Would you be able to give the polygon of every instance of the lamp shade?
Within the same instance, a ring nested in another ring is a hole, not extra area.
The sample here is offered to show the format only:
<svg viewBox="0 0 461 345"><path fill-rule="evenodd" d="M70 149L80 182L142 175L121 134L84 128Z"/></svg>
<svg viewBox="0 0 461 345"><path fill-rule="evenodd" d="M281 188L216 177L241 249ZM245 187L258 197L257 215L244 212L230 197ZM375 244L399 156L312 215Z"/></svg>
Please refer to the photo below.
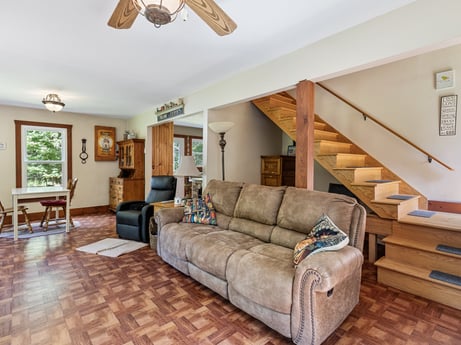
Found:
<svg viewBox="0 0 461 345"><path fill-rule="evenodd" d="M231 128L235 125L234 124L233 122L213 122L208 125L211 130L216 133L225 133Z"/></svg>
<svg viewBox="0 0 461 345"><path fill-rule="evenodd" d="M183 156L180 163L179 167L175 173L173 174L176 176L190 177L193 176L200 176L200 171L197 169L193 156Z"/></svg>

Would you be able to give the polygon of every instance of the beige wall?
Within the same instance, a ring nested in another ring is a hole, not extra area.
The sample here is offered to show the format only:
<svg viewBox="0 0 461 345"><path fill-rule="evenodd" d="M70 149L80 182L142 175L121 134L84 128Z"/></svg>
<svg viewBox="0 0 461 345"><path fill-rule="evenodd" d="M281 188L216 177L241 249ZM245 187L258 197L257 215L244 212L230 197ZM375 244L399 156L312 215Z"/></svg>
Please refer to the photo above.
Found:
<svg viewBox="0 0 461 345"><path fill-rule="evenodd" d="M317 89L317 113L329 121L334 122L334 126L388 167L431 200L461 201L461 159L459 153L461 138L458 125L457 136L439 136L440 97L446 95L460 95L461 83L459 79L454 88L435 90L435 72L453 69L459 76L461 71L461 44L385 65L326 81L325 84L378 119L389 127L456 170L451 172L436 162L429 163L426 156L399 139L379 127L370 121L364 121L361 115L336 101L321 90Z"/></svg>
<svg viewBox="0 0 461 345"><path fill-rule="evenodd" d="M268 118L263 115L251 104L247 102L217 110L210 110L208 114L208 123L219 121L231 121L235 124L225 135L225 139L227 143L225 147L225 178L229 181L241 181L249 183L260 183L260 155L268 155L281 154L282 140L282 133ZM207 166L205 170L206 179L222 179L221 156L221 149L219 145L219 136L207 128L208 137L207 158Z"/></svg>
<svg viewBox="0 0 461 345"><path fill-rule="evenodd" d="M4 205L11 206L11 189L15 187L15 137L14 120L69 124L73 125L72 132L73 162L73 176L79 179L72 207L76 208L103 205L108 205L109 195L109 177L118 175L118 162L94 162L94 126L98 125L116 127L117 140L121 139L125 128L126 121L66 112L52 113L46 110L31 109L18 107L0 106L0 142L7 144L7 150L0 150L0 161L3 165L1 170L0 189L0 197ZM89 156L86 164L82 164L78 156L81 151L81 138L87 138L87 152ZM38 204L30 204L32 212L43 210Z"/></svg>

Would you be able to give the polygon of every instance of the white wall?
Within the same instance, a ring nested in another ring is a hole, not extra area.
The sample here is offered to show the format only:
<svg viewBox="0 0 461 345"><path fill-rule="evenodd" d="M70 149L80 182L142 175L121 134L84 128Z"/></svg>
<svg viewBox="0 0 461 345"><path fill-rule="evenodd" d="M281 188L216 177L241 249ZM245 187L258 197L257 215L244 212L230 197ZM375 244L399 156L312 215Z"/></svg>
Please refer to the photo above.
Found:
<svg viewBox="0 0 461 345"><path fill-rule="evenodd" d="M208 123L219 121L231 121L235 124L225 135L225 139L227 143L225 147L225 179L228 181L240 181L250 183L260 183L260 155L268 155L281 154L282 140L282 133L268 118L263 115L251 104L247 102L217 110L210 110L208 113ZM205 169L206 179L222 179L221 158L221 149L219 145L219 136L207 128L208 137L207 158L207 168Z"/></svg>
<svg viewBox="0 0 461 345"><path fill-rule="evenodd" d="M116 127L117 140L121 139L125 128L126 120L121 120L66 112L52 113L46 110L42 110L7 106L0 106L0 142L7 144L7 150L0 150L0 161L3 165L1 170L0 187L0 198L5 206L11 206L11 189L15 187L16 178L15 159L15 133L14 120L68 124L72 124L73 176L79 179L75 195L72 204L73 208L108 205L109 197L109 177L118 175L119 171L117 162L94 162L94 125ZM82 137L87 139L87 152L89 156L86 164L82 164L79 158ZM43 211L38 203L30 204L31 212Z"/></svg>
<svg viewBox="0 0 461 345"><path fill-rule="evenodd" d="M454 169L450 171L436 162L429 163L426 156L399 139L379 127L370 120L364 121L361 115L342 104L338 104L333 98L317 87L316 110L318 114L384 164L431 200L461 201L461 159L459 153L461 138L459 129L456 136L439 136L440 97L444 95L461 95L461 79L454 88L435 90L435 72L452 69L456 72L461 72L461 44L403 60L323 82L329 87L375 117L389 127Z"/></svg>

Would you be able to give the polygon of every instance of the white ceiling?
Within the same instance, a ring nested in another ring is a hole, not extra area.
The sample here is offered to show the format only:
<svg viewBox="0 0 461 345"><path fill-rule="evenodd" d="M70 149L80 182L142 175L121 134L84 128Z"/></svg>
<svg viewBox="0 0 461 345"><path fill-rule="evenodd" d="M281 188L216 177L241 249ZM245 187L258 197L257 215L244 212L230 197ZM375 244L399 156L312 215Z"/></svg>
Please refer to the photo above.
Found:
<svg viewBox="0 0 461 345"><path fill-rule="evenodd" d="M237 24L237 29L230 36L219 37L190 10L188 21L177 21L157 29L142 16L138 17L130 30L116 30L107 26L107 22L118 0L3 0L0 15L0 104L36 108L44 108L40 101L48 93L58 93L66 104L64 111L128 118L147 111L154 110L155 106L192 93L234 74L293 51L328 36L410 3L415 0L285 0L215 0Z"/></svg>

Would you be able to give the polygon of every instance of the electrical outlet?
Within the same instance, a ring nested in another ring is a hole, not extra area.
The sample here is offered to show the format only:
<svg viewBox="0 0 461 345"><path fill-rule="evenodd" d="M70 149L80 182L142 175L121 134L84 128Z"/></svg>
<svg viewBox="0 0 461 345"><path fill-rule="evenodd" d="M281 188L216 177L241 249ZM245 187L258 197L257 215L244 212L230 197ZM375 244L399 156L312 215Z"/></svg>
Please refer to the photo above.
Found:
<svg viewBox="0 0 461 345"><path fill-rule="evenodd" d="M7 144L3 142L0 142L0 150L5 150L7 148Z"/></svg>

